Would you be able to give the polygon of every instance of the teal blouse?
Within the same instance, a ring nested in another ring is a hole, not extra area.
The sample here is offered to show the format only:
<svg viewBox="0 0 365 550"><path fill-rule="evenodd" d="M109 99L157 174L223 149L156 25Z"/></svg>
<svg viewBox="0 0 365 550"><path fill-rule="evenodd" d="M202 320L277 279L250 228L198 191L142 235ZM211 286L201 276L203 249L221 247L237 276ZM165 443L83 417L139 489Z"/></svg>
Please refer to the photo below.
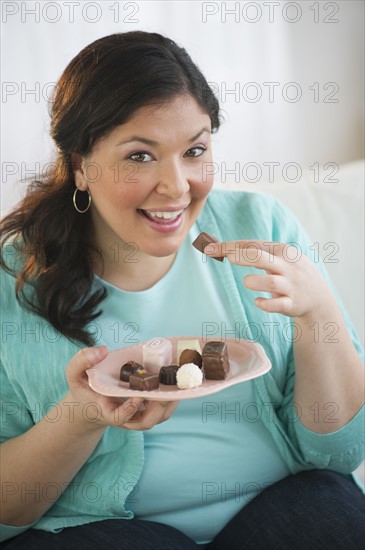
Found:
<svg viewBox="0 0 365 550"><path fill-rule="evenodd" d="M289 471L293 473L306 469L327 468L349 475L364 459L364 406L343 428L328 434L319 434L305 428L298 418L293 418L288 412L292 407L295 371L291 333L290 319L284 315L264 313L254 305L251 292L242 285L242 276L256 269L207 260L211 262L228 296L232 315L232 325L237 329L237 336L242 337L241 329L245 327L244 338L258 341L264 347L273 367L267 374L251 381L255 401L261 406L263 423L269 431ZM2 305L1 315L2 337L0 375L2 405L1 424L1 442L14 437L28 430L45 415L47 411L63 398L67 391L65 368L69 360L83 346L62 336L44 319L22 309L14 297L14 278L2 271L0 280ZM56 532L62 528L110 518L133 518L125 503L140 479L144 463L144 436L142 432L128 431L110 427L105 432L97 447L68 487L43 517L31 526L1 526L1 541L12 537L31 527ZM291 243L298 247L302 253L311 258L310 241L294 216L274 198L256 193L232 192L214 190L209 196L206 204L197 221L197 230L209 232L222 241L249 239ZM356 350L363 356L360 342L339 297L337 297ZM267 328L269 321L282 337L274 338ZM7 259L11 262L13 250L9 244L5 251ZM333 287L322 264L318 262L318 267Z"/></svg>

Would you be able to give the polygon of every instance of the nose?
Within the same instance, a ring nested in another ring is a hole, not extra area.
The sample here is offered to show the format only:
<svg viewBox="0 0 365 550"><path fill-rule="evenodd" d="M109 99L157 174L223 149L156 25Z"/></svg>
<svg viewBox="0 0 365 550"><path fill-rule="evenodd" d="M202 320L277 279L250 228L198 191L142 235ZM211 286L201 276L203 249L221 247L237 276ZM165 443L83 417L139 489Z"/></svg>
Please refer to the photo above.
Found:
<svg viewBox="0 0 365 550"><path fill-rule="evenodd" d="M185 169L178 160L168 162L164 162L159 171L158 178L158 182L156 187L156 191L161 194L174 198L179 198L184 195L191 189L188 180L188 176Z"/></svg>

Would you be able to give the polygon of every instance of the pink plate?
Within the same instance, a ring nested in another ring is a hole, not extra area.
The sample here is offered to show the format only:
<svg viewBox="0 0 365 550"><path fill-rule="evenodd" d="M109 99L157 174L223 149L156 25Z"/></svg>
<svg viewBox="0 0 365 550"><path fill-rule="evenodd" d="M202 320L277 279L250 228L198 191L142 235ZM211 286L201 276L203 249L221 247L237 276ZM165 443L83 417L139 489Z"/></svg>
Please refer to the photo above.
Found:
<svg viewBox="0 0 365 550"><path fill-rule="evenodd" d="M126 347L110 352L103 361L87 370L90 387L99 394L126 398L134 396L143 397L150 400L179 400L203 397L220 391L228 387L260 376L268 372L271 368L271 364L261 345L240 339L239 342L229 338L224 340L227 344L230 367L230 372L225 380L203 380L202 385L197 388L182 390L177 387L160 384L160 388L152 391L131 390L128 383L119 380L120 369L127 361L133 360L142 364L142 349L144 342L130 347ZM183 337L172 337L166 338L172 342L173 362L176 362L177 341L198 339L202 350L206 341L201 338L193 336L185 336Z"/></svg>

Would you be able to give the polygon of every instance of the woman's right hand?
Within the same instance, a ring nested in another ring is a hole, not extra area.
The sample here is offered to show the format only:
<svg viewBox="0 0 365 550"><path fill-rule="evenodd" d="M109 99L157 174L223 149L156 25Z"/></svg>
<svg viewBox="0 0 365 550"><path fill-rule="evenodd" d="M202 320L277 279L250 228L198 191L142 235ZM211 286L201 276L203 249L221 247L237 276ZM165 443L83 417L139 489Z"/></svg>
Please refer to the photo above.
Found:
<svg viewBox="0 0 365 550"><path fill-rule="evenodd" d="M85 428L92 430L102 427L112 426L128 430L147 430L169 418L177 407L179 401L149 401L143 397L122 398L105 396L97 393L89 386L86 370L102 361L108 355L107 346L96 346L82 349L73 356L66 367L66 376L69 387L69 392L63 401L70 401L77 404L72 406L80 422L85 424Z"/></svg>
<svg viewBox="0 0 365 550"><path fill-rule="evenodd" d="M49 485L59 488L57 499L74 478L79 470L87 461L101 440L106 427L111 426L128 430L147 430L170 417L178 402L167 402L145 401L143 397L134 397L128 400L100 395L92 390L89 385L86 370L104 359L108 352L106 346L100 347L84 348L73 356L67 365L65 372L70 389L63 398L27 431L2 443L1 448L1 475L2 483L8 483L10 487L38 487L36 495L30 506L28 497L23 497L23 491L15 490L8 497L6 506L1 509L0 521L5 524L15 526L29 525L41 518L54 503L54 499L47 498L47 489ZM57 415L57 421L49 421L47 417L52 418ZM27 460L23 460L26 452Z"/></svg>

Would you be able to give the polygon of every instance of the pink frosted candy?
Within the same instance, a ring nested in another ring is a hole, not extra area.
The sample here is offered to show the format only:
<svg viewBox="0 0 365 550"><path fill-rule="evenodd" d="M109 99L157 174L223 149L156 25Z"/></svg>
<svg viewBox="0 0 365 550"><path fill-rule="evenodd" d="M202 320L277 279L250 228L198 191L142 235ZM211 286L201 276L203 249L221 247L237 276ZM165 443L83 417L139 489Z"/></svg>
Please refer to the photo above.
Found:
<svg viewBox="0 0 365 550"><path fill-rule="evenodd" d="M151 372L158 373L160 368L163 366L170 365L172 362L172 345L170 341L166 339L162 338L156 338L149 341L143 345L143 364L144 368L151 371Z"/></svg>

